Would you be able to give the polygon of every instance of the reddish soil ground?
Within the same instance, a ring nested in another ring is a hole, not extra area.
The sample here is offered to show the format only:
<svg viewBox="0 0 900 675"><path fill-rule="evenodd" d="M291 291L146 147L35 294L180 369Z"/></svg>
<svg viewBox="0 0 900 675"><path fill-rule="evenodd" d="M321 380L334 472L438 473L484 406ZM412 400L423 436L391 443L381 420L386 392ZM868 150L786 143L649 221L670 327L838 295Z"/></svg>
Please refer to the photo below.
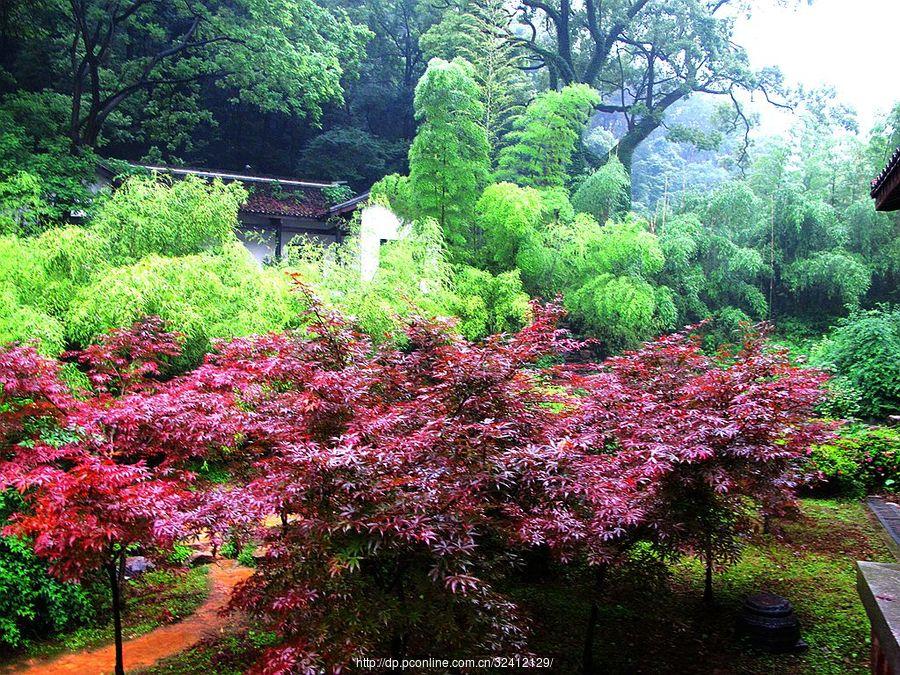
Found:
<svg viewBox="0 0 900 675"><path fill-rule="evenodd" d="M252 570L238 566L231 560L221 560L211 565L209 576L212 586L210 595L198 611L183 621L158 628L144 635L124 643L124 663L126 671L151 666L159 660L185 650L210 634L218 632L226 625L227 619L218 612L226 605L232 588L251 574ZM100 675L113 672L114 666L114 646L110 645L99 649L62 655L49 659L32 659L4 669L0 672L33 675L47 675L67 673L82 675Z"/></svg>

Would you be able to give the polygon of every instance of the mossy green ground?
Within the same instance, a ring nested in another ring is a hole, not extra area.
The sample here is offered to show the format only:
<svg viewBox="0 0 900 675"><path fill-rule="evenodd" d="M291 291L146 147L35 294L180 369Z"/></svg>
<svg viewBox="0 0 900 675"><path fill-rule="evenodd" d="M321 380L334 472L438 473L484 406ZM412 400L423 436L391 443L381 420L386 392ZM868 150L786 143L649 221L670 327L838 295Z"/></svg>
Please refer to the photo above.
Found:
<svg viewBox="0 0 900 675"><path fill-rule="evenodd" d="M191 674L240 675L253 665L263 650L274 643L274 633L249 629L244 626L236 625L222 635L204 641L190 649L161 661L151 668L138 671L135 675L186 675Z"/></svg>
<svg viewBox="0 0 900 675"><path fill-rule="evenodd" d="M775 522L773 534L753 534L739 561L715 577L716 604L711 609L702 603L703 569L696 560L686 559L672 567L670 579L658 584L619 578L606 597L598 628L595 662L600 673L806 673L825 674L868 673L869 623L857 595L855 560L894 561L862 503L803 499L800 518ZM588 611L588 594L547 585L522 591L519 596L537 618L535 652L556 658L555 673L580 673L583 632ZM795 607L809 651L798 655L771 655L752 648L737 635L736 623L743 598L762 589L786 596Z"/></svg>
<svg viewBox="0 0 900 675"><path fill-rule="evenodd" d="M161 625L176 622L192 614L203 602L209 593L208 570L205 566L181 572L158 570L147 572L125 585L125 606L123 614L123 639L129 640L149 632ZM46 641L33 643L18 657L51 656L59 653L96 648L113 642L113 628L111 620L103 625L81 628Z"/></svg>
<svg viewBox="0 0 900 675"><path fill-rule="evenodd" d="M715 576L716 605L710 609L702 603L702 569L696 561L686 559L673 566L664 580L618 574L606 595L598 628L595 662L599 673L734 673L749 674L792 673L839 674L868 672L869 630L867 618L856 594L855 559L893 561L862 503L804 499L799 518L774 522L773 534L752 534L739 562ZM510 591L529 612L534 622L533 652L554 659L553 672L567 675L581 672L583 636L588 610L589 574L579 571L551 576L549 581L515 587ZM734 627L744 596L762 589L787 596L796 608L809 649L805 654L773 656L754 649L739 638ZM273 636L236 625L228 632L164 661L146 672L150 675L184 675L214 672L221 675L237 675L249 667Z"/></svg>

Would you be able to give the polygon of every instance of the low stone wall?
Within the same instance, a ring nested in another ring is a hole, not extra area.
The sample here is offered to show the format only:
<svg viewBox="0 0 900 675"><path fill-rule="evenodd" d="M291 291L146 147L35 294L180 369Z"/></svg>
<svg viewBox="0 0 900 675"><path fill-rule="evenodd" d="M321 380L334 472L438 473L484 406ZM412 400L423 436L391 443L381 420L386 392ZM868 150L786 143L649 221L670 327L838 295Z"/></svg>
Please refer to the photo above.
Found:
<svg viewBox="0 0 900 675"><path fill-rule="evenodd" d="M857 566L857 589L870 621L872 638L871 671L874 675L900 675L900 564L858 561Z"/></svg>
<svg viewBox="0 0 900 675"><path fill-rule="evenodd" d="M871 672L875 675L900 675L900 564L857 561L857 589L869 619L871 628ZM868 507L881 525L884 538L894 556L900 561L900 506L897 501L874 497L868 500Z"/></svg>

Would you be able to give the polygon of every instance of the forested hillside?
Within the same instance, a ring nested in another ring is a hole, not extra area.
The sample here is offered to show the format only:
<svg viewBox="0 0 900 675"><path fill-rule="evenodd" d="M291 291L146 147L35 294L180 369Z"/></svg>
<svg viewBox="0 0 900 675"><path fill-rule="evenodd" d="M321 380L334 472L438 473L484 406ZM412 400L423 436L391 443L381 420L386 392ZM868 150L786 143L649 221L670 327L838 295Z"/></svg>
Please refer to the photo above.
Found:
<svg viewBox="0 0 900 675"><path fill-rule="evenodd" d="M712 672L864 672L868 631L853 591L852 559L886 557L858 502L865 494L894 494L900 484L900 212L877 212L869 190L900 144L900 91L886 91L873 125L832 87L787 80L775 64L756 66L737 29L756 5L735 0L450 0L438 3L415 0L7 0L0 4L0 616L0 655L21 672L61 672L60 651L91 665L95 648L110 641L109 668L124 673L130 639L228 605L221 631L136 664L159 672L389 672L362 659L521 655L551 672L655 672L659 654L633 648L654 592L664 599L654 639L688 668L703 654ZM263 182L276 203L290 178L347 183L320 186L331 238L294 237L263 260L248 250L243 208ZM809 633L809 653L782 658L746 650L734 626L743 596L764 587L791 596ZM696 642L671 629L694 596L708 603L692 618ZM365 215L389 211L400 220L391 237L366 231ZM171 166L239 173L224 180L172 175Z"/></svg>

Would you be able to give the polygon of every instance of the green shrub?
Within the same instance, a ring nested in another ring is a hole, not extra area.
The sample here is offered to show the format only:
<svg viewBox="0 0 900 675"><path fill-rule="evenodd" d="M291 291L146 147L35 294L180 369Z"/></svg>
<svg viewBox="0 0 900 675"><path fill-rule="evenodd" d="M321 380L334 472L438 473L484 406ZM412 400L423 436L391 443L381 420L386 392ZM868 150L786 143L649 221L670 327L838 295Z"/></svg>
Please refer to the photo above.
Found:
<svg viewBox="0 0 900 675"><path fill-rule="evenodd" d="M0 241L0 289L4 289L11 294L17 304L33 304L41 297L44 281L42 266L33 252L33 247L29 244L29 240L13 236L1 236Z"/></svg>
<svg viewBox="0 0 900 675"><path fill-rule="evenodd" d="M834 376L825 385L826 396L817 407L819 414L832 419L850 419L858 417L862 408L863 393L857 388L849 378L842 376Z"/></svg>
<svg viewBox="0 0 900 675"><path fill-rule="evenodd" d="M455 289L457 298L452 307L453 314L460 318L459 330L466 337L473 340L501 332L513 332L521 328L531 316L529 298L523 291L519 271L514 270L494 276L489 272L470 267L461 267L456 274Z"/></svg>
<svg viewBox="0 0 900 675"><path fill-rule="evenodd" d="M227 539L221 546L218 551L221 556L228 559L236 559L238 552L238 546L233 539Z"/></svg>
<svg viewBox="0 0 900 675"><path fill-rule="evenodd" d="M185 564L192 554L192 549L188 546L177 542L173 547L172 553L168 556L168 560L175 565L181 565Z"/></svg>
<svg viewBox="0 0 900 675"><path fill-rule="evenodd" d="M569 198L567 190L563 187L546 187L538 189L541 198L542 220L548 223L567 223L573 220L576 215L575 210Z"/></svg>
<svg viewBox="0 0 900 675"><path fill-rule="evenodd" d="M2 97L0 101L0 232L28 235L35 234L66 220L72 211L91 213L95 204L103 199L103 195L94 193L90 187L95 177L97 157L89 147L82 147L78 153L72 153L66 130L71 122L71 100L67 95L46 89L35 91L19 89Z"/></svg>
<svg viewBox="0 0 900 675"><path fill-rule="evenodd" d="M238 540L234 538L230 538L223 543L219 550L220 555L226 558L236 560L238 563L247 567L256 567L256 562L254 555L257 549L257 545L251 542L242 543Z"/></svg>
<svg viewBox="0 0 900 675"><path fill-rule="evenodd" d="M304 242L289 248L286 264L288 269L298 274L327 305L341 310L344 315L351 317L360 329L377 341L400 338L401 323L397 318L414 314L430 318L451 315L450 306L454 298L452 272L448 262L441 227L432 219L423 219L412 224L403 238L383 244L380 248L378 268L371 282L361 279L359 256L359 241L357 237L347 238L342 244L325 247L315 242Z"/></svg>
<svg viewBox="0 0 900 675"><path fill-rule="evenodd" d="M34 343L41 353L50 356L58 356L64 349L64 329L62 324L56 319L31 307L17 304L8 289L0 289L0 344L11 342Z"/></svg>
<svg viewBox="0 0 900 675"><path fill-rule="evenodd" d="M601 224L605 224L610 218L614 218L624 215L630 206L630 179L628 173L616 156L609 158L605 165L585 179L572 196L572 204L577 211L590 214Z"/></svg>
<svg viewBox="0 0 900 675"><path fill-rule="evenodd" d="M88 284L94 276L108 267L104 247L105 241L91 230L86 228L71 226L51 229L29 242L32 255L40 270L41 285L38 293L26 298L26 302L37 307L58 318L63 318L79 288Z"/></svg>
<svg viewBox="0 0 900 675"><path fill-rule="evenodd" d="M39 177L24 171L18 171L0 182L0 235L11 234L23 234L41 229L40 223L53 215L52 205L45 199L46 189Z"/></svg>
<svg viewBox="0 0 900 675"><path fill-rule="evenodd" d="M48 575L46 563L35 556L29 543L13 537L0 537L0 645L12 648L20 647L32 640L58 633L74 626L92 622L96 617L96 611L91 593L80 584L61 582ZM17 494L8 492L0 495L0 522L4 522L19 506L20 502Z"/></svg>
<svg viewBox="0 0 900 675"><path fill-rule="evenodd" d="M221 252L170 258L150 256L133 265L110 269L91 284L79 290L66 317L67 336L72 342L84 345L111 328L128 326L143 315L158 315L173 328L186 336L185 355L189 361L197 361L208 348L211 339L259 333L283 329L299 319L299 300L290 293L290 280L281 270L260 270L252 256L240 243L234 242L224 246Z"/></svg>
<svg viewBox="0 0 900 675"><path fill-rule="evenodd" d="M812 449L807 467L811 480L812 485L818 489L824 488L828 492L847 497L856 498L864 496L866 492L865 486L861 479L858 457L842 443L837 442L833 444L817 446Z"/></svg>
<svg viewBox="0 0 900 675"><path fill-rule="evenodd" d="M238 206L246 195L239 187L188 179L169 186L154 178L136 176L128 179L121 189L101 205L91 226L52 228L35 237L0 236L0 342L33 341L44 354L55 355L71 344L84 346L110 328L127 326L144 315L157 314L187 337L184 365L198 361L214 339L283 329L298 324L302 301L291 292L291 282L282 270L261 269L246 249L238 243L233 233Z"/></svg>
<svg viewBox="0 0 900 675"><path fill-rule="evenodd" d="M635 346L638 342L650 338L664 329L672 327L677 313L669 291L664 287L656 287L642 278L628 275L617 276L612 273L599 274L572 293L566 296L566 306L584 329L603 340L609 350L618 350Z"/></svg>
<svg viewBox="0 0 900 675"><path fill-rule="evenodd" d="M810 257L798 260L784 268L784 279L791 292L798 295L803 293L812 294L815 299L821 295L845 305L856 307L871 285L871 271L866 265L855 257L842 251L819 251Z"/></svg>
<svg viewBox="0 0 900 675"><path fill-rule="evenodd" d="M868 493L891 492L900 492L900 431L892 427L853 425L844 429L839 437L832 442L812 449L807 468L816 482L839 494L850 497L858 497Z"/></svg>
<svg viewBox="0 0 900 675"><path fill-rule="evenodd" d="M218 181L210 183L191 176L170 185L154 177L133 176L127 179L111 198L101 206L91 227L106 243L109 259L115 264L130 264L152 254L164 256L186 256L217 248L234 239L233 229L237 222L237 214L240 204L248 197L246 192L238 183L224 184Z"/></svg>
<svg viewBox="0 0 900 675"><path fill-rule="evenodd" d="M385 176L371 186L370 193L370 202L388 206L395 213L404 218L411 218L414 213L413 198L409 177L394 173Z"/></svg>
<svg viewBox="0 0 900 675"><path fill-rule="evenodd" d="M256 565L255 554L258 547L252 543L246 543L241 549L236 558L237 562L242 565L248 567L255 567Z"/></svg>
<svg viewBox="0 0 900 675"><path fill-rule="evenodd" d="M882 307L876 310L856 312L840 323L827 340L823 341L815 356L818 363L832 366L837 374L846 378L861 393L860 414L867 417L880 418L900 412L900 308Z"/></svg>
<svg viewBox="0 0 900 675"><path fill-rule="evenodd" d="M484 264L493 271L505 271L515 267L518 250L522 243L540 223L542 215L542 204L540 192L532 188L522 188L510 183L498 183L489 186L485 189L476 206L476 221L481 233L482 244L479 248L479 257Z"/></svg>
<svg viewBox="0 0 900 675"><path fill-rule="evenodd" d="M337 185L323 188L322 193L330 205L337 205L354 197L355 193L348 185Z"/></svg>

